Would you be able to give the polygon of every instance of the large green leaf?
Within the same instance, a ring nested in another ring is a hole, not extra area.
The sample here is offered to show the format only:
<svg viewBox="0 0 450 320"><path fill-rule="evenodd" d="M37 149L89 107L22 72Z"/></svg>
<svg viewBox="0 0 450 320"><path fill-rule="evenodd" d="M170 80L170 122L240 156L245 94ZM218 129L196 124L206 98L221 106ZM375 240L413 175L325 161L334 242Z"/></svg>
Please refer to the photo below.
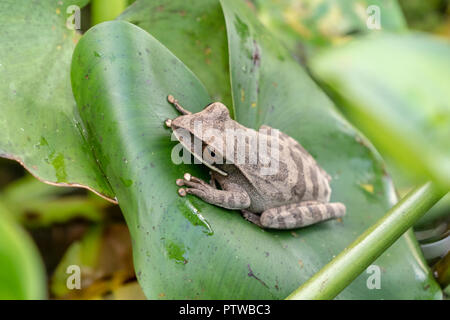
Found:
<svg viewBox="0 0 450 320"><path fill-rule="evenodd" d="M10 213L6 211L3 207L0 207L0 300L7 299L24 299L44 299L46 296L46 279L44 267L38 251L28 234L10 217Z"/></svg>
<svg viewBox="0 0 450 320"><path fill-rule="evenodd" d="M309 264L308 268L303 268L298 275L299 283L315 268L323 265L344 248L354 237L376 221L391 205L394 199L392 186L384 171L384 167L379 158L365 139L361 137L336 113L333 105L301 68L279 44L266 33L264 29L240 0L222 1L228 32L231 72L237 120L245 125L256 128L263 123L280 129L301 143L333 177L332 186L333 192L332 201L340 201L346 204L348 213L341 223L334 221L297 231L304 241L289 238L289 233L282 232L277 234L283 247L296 247L295 251L291 249L289 255L291 263L296 259ZM367 275L363 274L340 294L340 298L401 298L440 295L440 291L431 278L427 270L422 269L423 275L419 278L433 283L433 292L423 292L424 285L414 273L418 271L423 262L418 256L417 242L413 239L413 235L409 232L375 262L384 272L382 276L386 286L380 290L369 290L366 285ZM415 292L401 292L393 289L400 280ZM266 272L277 270L278 266L267 266Z"/></svg>
<svg viewBox="0 0 450 320"><path fill-rule="evenodd" d="M83 186L110 198L114 196L81 132L78 118L75 112L75 103L71 90L69 72L72 53L79 36L75 32L66 27L66 22L71 16L65 12L72 5L84 6L88 0L74 0L66 1L54 0L40 1L18 0L2 0L0 4L0 27L2 31L0 42L0 111L0 155L20 162L33 174L49 184Z"/></svg>
<svg viewBox="0 0 450 320"><path fill-rule="evenodd" d="M385 155L397 160L397 165L411 175L423 180L432 179L448 190L450 186L450 80L448 74L450 67L450 43L421 34L392 35L386 34L353 42L346 46L332 50L314 60L311 66L316 75L338 96L345 112L377 146Z"/></svg>
<svg viewBox="0 0 450 320"><path fill-rule="evenodd" d="M136 273L148 298L283 298L338 253L369 225L376 221L391 205L392 189L383 172L382 166L372 150L334 110L332 104L282 48L264 32L248 11L238 1L223 2L228 25L234 94L237 119L246 125L254 127L263 122L278 127L302 142L333 177L333 200L343 201L348 206L348 216L341 221L332 221L293 232L265 231L242 219L239 213L212 206L194 197L178 198L175 180L187 172L204 178L207 171L199 166L174 164L171 159L171 152L176 143L170 141L170 131L163 126L164 120L178 115L166 100L168 93L176 96L184 106L194 112L200 110L211 101L199 80L174 56L154 38L141 29L126 22L111 22L98 25L86 33L75 50L72 68L72 86L86 130L87 140L91 143L119 201L132 234ZM384 270L382 290L368 290L366 286L367 275L363 275L341 294L340 298L431 298L441 294L418 253L416 243L409 233L375 262ZM251 49L259 46L259 89L255 95L252 91L255 86L250 67L254 60ZM241 101L241 90L236 89L239 83L249 98ZM240 70L249 73L239 74L234 64L239 64ZM256 97L257 106L253 107L251 97ZM396 289L401 282L403 290Z"/></svg>
<svg viewBox="0 0 450 320"><path fill-rule="evenodd" d="M185 0L138 0L119 17L132 23L142 28L150 33L186 64L202 81L212 97L217 101L221 101L227 105L231 105L231 93L229 79L227 40L223 14L218 0L202 0L190 1L188 5Z"/></svg>

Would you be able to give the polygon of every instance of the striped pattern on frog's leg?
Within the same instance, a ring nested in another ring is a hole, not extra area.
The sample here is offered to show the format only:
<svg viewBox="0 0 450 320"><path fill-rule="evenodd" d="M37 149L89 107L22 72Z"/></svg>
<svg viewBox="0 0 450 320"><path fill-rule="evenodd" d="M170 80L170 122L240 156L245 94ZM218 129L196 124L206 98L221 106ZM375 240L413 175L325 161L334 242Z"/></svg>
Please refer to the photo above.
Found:
<svg viewBox="0 0 450 320"><path fill-rule="evenodd" d="M176 184L181 187L185 186L186 188L180 188L178 191L179 195L183 197L187 194L192 194L211 204L230 209L245 209L249 207L251 202L250 198L246 192L239 185L233 185L232 190L219 190L202 180L187 173L186 173L182 179L177 179Z"/></svg>
<svg viewBox="0 0 450 320"><path fill-rule="evenodd" d="M341 203L322 203L314 201L299 202L301 203L291 204L266 210L261 214L260 221L261 225L266 228L277 229L292 229L306 226L330 219L337 218L344 216L346 211L345 205Z"/></svg>

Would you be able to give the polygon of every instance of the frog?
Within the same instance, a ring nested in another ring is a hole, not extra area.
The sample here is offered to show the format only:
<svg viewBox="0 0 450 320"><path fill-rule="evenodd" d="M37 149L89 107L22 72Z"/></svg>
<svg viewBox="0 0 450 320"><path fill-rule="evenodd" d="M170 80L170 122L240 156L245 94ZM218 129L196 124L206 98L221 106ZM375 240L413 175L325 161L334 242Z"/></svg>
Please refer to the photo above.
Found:
<svg viewBox="0 0 450 320"><path fill-rule="evenodd" d="M176 141L179 141L185 150L202 164L209 168L210 181L207 182L187 172L175 182L178 187L178 196L185 197L189 194L197 197L210 204L232 210L239 210L245 219L263 229L290 230L304 227L331 219L340 219L346 215L346 206L340 202L330 202L331 194L331 176L321 167L310 153L297 141L288 135L267 125L263 125L257 130L245 127L231 118L228 108L220 102L209 103L201 112L193 113L185 109L173 95L168 95L167 99L181 115L173 119L167 119L164 124L173 131ZM270 151L255 162L250 151L243 156L243 150L250 150L255 141L265 142ZM230 136L229 132L240 132L241 135ZM208 130L214 132L208 134Z"/></svg>

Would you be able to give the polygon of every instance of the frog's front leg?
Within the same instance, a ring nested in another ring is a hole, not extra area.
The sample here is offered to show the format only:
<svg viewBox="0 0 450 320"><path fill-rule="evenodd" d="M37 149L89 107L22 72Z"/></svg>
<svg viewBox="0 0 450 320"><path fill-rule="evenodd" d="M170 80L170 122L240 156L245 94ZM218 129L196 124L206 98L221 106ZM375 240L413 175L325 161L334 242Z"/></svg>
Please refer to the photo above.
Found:
<svg viewBox="0 0 450 320"><path fill-rule="evenodd" d="M341 203L324 203L312 201L299 202L301 203L291 204L266 210L261 215L259 223L262 227L276 229L292 229L306 226L330 219L341 217L345 215L346 207Z"/></svg>
<svg viewBox="0 0 450 320"><path fill-rule="evenodd" d="M229 209L244 209L249 207L251 201L249 196L243 189L236 185L230 190L219 190L200 179L193 176L186 172L183 179L177 179L175 183L179 186L186 186L189 188L180 188L178 192L181 196L185 196L186 193L195 195L200 198L209 203L215 205Z"/></svg>

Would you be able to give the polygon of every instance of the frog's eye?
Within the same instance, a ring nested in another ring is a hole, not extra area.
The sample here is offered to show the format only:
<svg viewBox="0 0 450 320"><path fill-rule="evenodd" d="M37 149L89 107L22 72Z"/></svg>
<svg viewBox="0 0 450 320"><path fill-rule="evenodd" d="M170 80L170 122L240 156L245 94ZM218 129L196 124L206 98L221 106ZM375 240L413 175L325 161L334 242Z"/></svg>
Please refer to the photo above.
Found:
<svg viewBox="0 0 450 320"><path fill-rule="evenodd" d="M211 164L214 163L221 163L219 157L220 159L219 155L214 148L208 145L206 145L203 150L203 160Z"/></svg>
<svg viewBox="0 0 450 320"><path fill-rule="evenodd" d="M203 157L204 161L205 161L212 164L213 162L214 164L215 157L215 153L213 148L207 145L203 148Z"/></svg>

